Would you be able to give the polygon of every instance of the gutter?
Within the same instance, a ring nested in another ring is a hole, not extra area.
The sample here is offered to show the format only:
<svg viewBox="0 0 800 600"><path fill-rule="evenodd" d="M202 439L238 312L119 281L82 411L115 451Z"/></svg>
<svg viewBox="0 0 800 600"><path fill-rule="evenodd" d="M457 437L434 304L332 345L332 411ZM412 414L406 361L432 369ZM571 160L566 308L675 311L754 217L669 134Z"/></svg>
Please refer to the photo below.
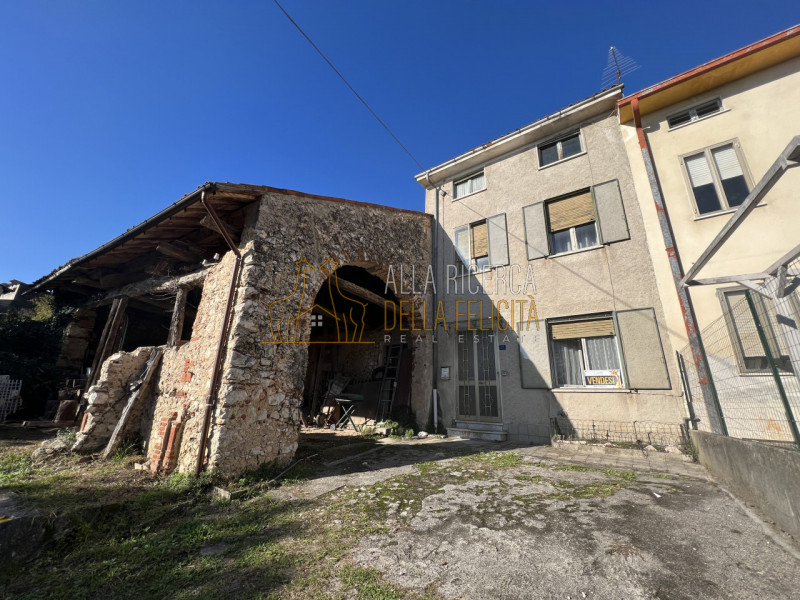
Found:
<svg viewBox="0 0 800 600"><path fill-rule="evenodd" d="M242 256L225 226L206 197L207 190L213 194L217 191L215 184L206 184L201 190L201 196L200 200L208 214L223 236L228 246L235 256L235 262L230 282L224 316L213 367L211 383L205 405L201 430L201 435L195 469L195 476L199 476L203 469L203 461L205 454L211 426L211 418L217 403L219 383L220 384L225 343L229 336L232 310L235 293L238 286L241 270Z"/></svg>
<svg viewBox="0 0 800 600"><path fill-rule="evenodd" d="M727 435L727 428L713 382L707 358L698 329L693 305L685 287L682 283L683 271L678 251L675 245L671 224L663 198L659 179L655 166L655 162L642 123L638 96L632 96L631 101L637 136L649 182L674 283L692 353L711 426L712 432Z"/></svg>
<svg viewBox="0 0 800 600"><path fill-rule="evenodd" d="M438 255L439 221L440 189L437 185L435 188L435 207L432 231L432 247L433 279L434 283L432 312L435 326L434 326L432 350L432 395L433 433L438 433L438 389L437 385L438 381L437 375L438 369L438 327L436 318L438 313L438 293L437 286L439 285L438 274ZM433 186L430 180L430 171L426 171L425 176L429 186Z"/></svg>

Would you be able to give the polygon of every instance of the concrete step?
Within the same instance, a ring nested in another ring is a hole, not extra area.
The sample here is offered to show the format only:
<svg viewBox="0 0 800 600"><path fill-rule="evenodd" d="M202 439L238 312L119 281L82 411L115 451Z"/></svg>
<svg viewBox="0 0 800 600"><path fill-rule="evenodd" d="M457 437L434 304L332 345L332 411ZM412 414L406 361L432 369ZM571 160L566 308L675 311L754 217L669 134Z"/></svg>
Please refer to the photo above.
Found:
<svg viewBox="0 0 800 600"><path fill-rule="evenodd" d="M455 421L455 429L465 429L483 431L505 432L506 429L503 423L470 422L466 421Z"/></svg>
<svg viewBox="0 0 800 600"><path fill-rule="evenodd" d="M465 428L452 427L447 429L447 434L449 438L453 438L477 440L502 442L507 440L507 432L494 430L478 429L473 427Z"/></svg>

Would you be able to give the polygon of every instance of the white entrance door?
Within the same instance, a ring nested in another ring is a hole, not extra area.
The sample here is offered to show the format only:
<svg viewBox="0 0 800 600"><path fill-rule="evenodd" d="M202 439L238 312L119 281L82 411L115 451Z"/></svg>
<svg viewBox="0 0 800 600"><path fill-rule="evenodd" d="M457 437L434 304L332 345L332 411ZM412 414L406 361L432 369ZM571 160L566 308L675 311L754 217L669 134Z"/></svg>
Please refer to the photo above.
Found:
<svg viewBox="0 0 800 600"><path fill-rule="evenodd" d="M497 356L495 347L496 343L496 332L492 331L459 331L457 342L458 399L457 416L459 420L490 422L501 422L501 411L499 394Z"/></svg>

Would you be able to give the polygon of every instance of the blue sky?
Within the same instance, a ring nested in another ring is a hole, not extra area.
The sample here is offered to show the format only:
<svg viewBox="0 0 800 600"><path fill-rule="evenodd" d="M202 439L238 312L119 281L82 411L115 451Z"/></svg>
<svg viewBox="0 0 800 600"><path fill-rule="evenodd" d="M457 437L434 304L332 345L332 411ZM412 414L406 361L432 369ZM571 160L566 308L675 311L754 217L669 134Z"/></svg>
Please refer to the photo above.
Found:
<svg viewBox="0 0 800 600"><path fill-rule="evenodd" d="M0 174L4 186L0 195L0 281L33 281L71 258L90 251L209 180L265 185L422 210L424 193L413 177L420 169L388 135L270 1L139 0L135 2L0 0ZM430 167L598 91L610 46L614 45L642 66L624 80L628 94L800 22L800 11L791 2L727 2L724 10L716 3L686 2L655 3L371 0L281 0L284 6L425 167Z"/></svg>

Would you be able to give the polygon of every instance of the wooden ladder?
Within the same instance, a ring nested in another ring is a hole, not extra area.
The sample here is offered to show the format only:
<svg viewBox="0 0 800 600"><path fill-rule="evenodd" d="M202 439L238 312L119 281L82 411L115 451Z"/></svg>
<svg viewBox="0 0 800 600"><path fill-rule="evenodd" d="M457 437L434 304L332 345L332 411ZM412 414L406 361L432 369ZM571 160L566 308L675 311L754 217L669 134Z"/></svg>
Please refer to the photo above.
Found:
<svg viewBox="0 0 800 600"><path fill-rule="evenodd" d="M397 386L397 381L403 349L403 345L391 345L386 347L383 376L376 415L376 422L381 422L386 420L390 416L395 398Z"/></svg>

